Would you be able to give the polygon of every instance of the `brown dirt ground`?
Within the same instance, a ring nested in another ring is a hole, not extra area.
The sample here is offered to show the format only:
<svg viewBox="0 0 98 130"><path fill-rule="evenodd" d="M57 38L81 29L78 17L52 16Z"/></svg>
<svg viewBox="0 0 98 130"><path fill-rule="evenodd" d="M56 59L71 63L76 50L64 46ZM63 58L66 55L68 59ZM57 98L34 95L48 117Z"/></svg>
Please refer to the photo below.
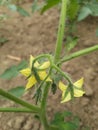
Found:
<svg viewBox="0 0 98 130"><path fill-rule="evenodd" d="M0 74L7 68L14 64L14 65L19 63L20 62L8 58L8 55L19 57L22 59L28 59L30 54L34 55L35 56L41 53L49 53L54 51L54 49L56 38L57 28L59 16L59 12L55 9L52 9L47 12L43 15L41 16L37 13L34 14L30 17L23 17L21 16L17 13L13 13L3 8L4 9L0 9L1 12L6 12L12 17L4 21L0 27L0 36L2 36L7 37L9 41L5 44L1 46L0 47ZM50 95L49 98L48 110L50 119L55 111L66 110L72 111L74 114L79 116L81 120L81 126L86 125L90 126L90 130L98 130L98 51L90 54L73 60L64 64L63 69L67 72L71 74L73 79L76 80L80 78L80 77L84 77L85 79L84 87L87 95L81 98L75 99L74 103L70 102L61 105L60 102L61 93L58 92L58 94L54 96ZM33 116L29 114L11 113L1 113L0 116L0 130L39 130L39 128L42 130L40 123L33 119ZM74 51L94 45L98 43L98 37L95 36L95 32L97 27L98 27L98 18L93 18L89 17L89 18L82 22L80 22L77 28L77 34L80 38L79 42L77 46L74 50ZM4 87L2 88L7 89L20 85L25 85L25 83L24 79L20 74L18 77L13 79L14 80L9 80L5 81L0 79L0 87ZM0 100L0 106L2 107L11 106L15 106L12 102L4 101ZM27 92L24 96L25 100L32 101L31 96L29 96ZM31 5L28 4L24 6L28 7L27 8Z"/></svg>

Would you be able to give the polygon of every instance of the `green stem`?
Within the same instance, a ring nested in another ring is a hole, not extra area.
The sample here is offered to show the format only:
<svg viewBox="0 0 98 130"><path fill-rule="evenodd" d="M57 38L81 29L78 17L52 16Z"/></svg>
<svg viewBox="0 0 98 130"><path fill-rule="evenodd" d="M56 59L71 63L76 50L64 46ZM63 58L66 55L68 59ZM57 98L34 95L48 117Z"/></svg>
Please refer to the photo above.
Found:
<svg viewBox="0 0 98 130"><path fill-rule="evenodd" d="M53 64L53 68L57 70L65 79L67 79L70 84L72 84L71 78L67 75L69 74L65 74L59 67L56 66L58 65Z"/></svg>
<svg viewBox="0 0 98 130"><path fill-rule="evenodd" d="M97 51L98 49L98 45L94 45L96 46L91 47L81 50L69 55L69 56L66 57L61 60L58 64L58 65L70 60L75 58L78 57L85 55L94 51Z"/></svg>
<svg viewBox="0 0 98 130"><path fill-rule="evenodd" d="M54 57L54 62L57 63L59 61L61 52L62 50L62 46L64 34L65 26L66 19L67 5L68 0L62 0L61 14L59 23L59 27L58 32L56 45Z"/></svg>
<svg viewBox="0 0 98 130"><path fill-rule="evenodd" d="M50 84L50 82L46 82L46 85L43 92L43 97L41 103L41 109L42 107L45 111L46 110L46 106L48 94L51 82Z"/></svg>
<svg viewBox="0 0 98 130"><path fill-rule="evenodd" d="M49 82L47 82L43 91L43 95L41 105L41 110L39 116L40 114L40 119L44 127L44 130L58 130L58 128L56 126L50 125L47 119L46 111L47 99L49 91L49 90L51 83Z"/></svg>
<svg viewBox="0 0 98 130"><path fill-rule="evenodd" d="M0 112L18 112L31 113L35 113L35 111L25 108L14 108L8 107L6 108L0 108Z"/></svg>
<svg viewBox="0 0 98 130"><path fill-rule="evenodd" d="M50 64L51 67L52 61L52 56L49 54L42 54L38 56L33 60L32 65L33 67L34 65L34 63L38 60L42 58L47 58L49 60Z"/></svg>
<svg viewBox="0 0 98 130"><path fill-rule="evenodd" d="M25 101L20 99L17 97L13 95L8 92L5 91L0 88L0 95L1 95L11 100L11 101L15 101L14 102L19 104L25 107L30 109L36 113L40 111L40 108L36 107L37 106L32 105Z"/></svg>
<svg viewBox="0 0 98 130"><path fill-rule="evenodd" d="M44 129L48 129L49 128L49 124L47 120L46 110L47 100L49 90L50 86L50 82L47 82L45 87L43 91L43 95L41 103L41 107L40 116L41 121L44 127Z"/></svg>

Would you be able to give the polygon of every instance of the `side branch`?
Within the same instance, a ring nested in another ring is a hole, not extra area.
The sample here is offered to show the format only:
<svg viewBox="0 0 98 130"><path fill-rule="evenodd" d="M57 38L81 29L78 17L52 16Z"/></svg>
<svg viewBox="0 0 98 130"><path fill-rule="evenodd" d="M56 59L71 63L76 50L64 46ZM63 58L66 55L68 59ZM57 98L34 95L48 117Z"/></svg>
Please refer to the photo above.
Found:
<svg viewBox="0 0 98 130"><path fill-rule="evenodd" d="M30 109L24 108L14 108L8 107L6 108L0 108L0 112L17 112L30 113L34 113L36 112Z"/></svg>
<svg viewBox="0 0 98 130"><path fill-rule="evenodd" d="M65 62L78 57L83 56L94 51L97 51L98 49L98 45L95 45L95 46L84 49L71 54L68 56L62 59L58 64L59 65Z"/></svg>
<svg viewBox="0 0 98 130"><path fill-rule="evenodd" d="M21 105L27 108L32 110L33 111L37 113L38 111L39 113L40 108L36 106L32 105L25 101L13 95L8 92L7 92L0 88L0 95L7 98L8 99L15 102L16 103Z"/></svg>

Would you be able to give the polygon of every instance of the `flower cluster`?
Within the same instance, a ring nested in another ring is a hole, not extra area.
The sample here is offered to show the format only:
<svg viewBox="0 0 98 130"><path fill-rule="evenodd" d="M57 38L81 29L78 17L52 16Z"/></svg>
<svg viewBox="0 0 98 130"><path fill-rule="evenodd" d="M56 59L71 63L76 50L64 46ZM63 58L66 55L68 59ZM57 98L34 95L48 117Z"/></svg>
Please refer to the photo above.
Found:
<svg viewBox="0 0 98 130"><path fill-rule="evenodd" d="M73 84L73 91L74 95L73 96L75 97L79 97L83 96L84 92L85 93L82 88L84 80L83 82L83 78L82 78L80 79L76 82ZM65 93L67 90L68 86L64 85L60 80L59 84L59 88L62 92L62 99L61 103L67 102L67 101L71 100L72 97L71 98L71 94L69 90L67 94L65 97Z"/></svg>
<svg viewBox="0 0 98 130"><path fill-rule="evenodd" d="M28 82L26 86L26 90L32 87L38 82L34 73L33 72L32 68L32 64L35 58L32 56L30 56L30 63L29 67L20 71L23 75L27 77ZM52 79L49 77L47 77L47 73L46 71L50 66L51 68L50 63L49 61L44 62L41 66L37 61L34 63L34 68L36 68L38 76L39 76L40 80L41 81L45 80L46 82L48 81L52 82ZM75 97L79 97L84 96L82 95L86 92L84 92L82 86L83 88L83 85L84 79L82 78L80 79L74 83L72 87L73 91L73 96ZM72 99L71 93L70 90L69 91L68 88L70 86L64 85L62 81L59 81L59 85L58 85L60 90L62 91L62 99L61 103L67 102L68 101ZM65 94L67 90L68 90L68 91L65 97ZM46 77L46 81L45 79Z"/></svg>
<svg viewBox="0 0 98 130"><path fill-rule="evenodd" d="M37 82L36 78L32 71L34 71L32 69L32 65L34 58L33 56L30 56L30 64L29 68L24 69L20 71L20 73L27 77L28 82L26 86L26 90L34 86ZM40 69L38 72L37 70L38 75L40 79L40 80L44 80L46 78L47 74L45 70L45 69L49 68L50 64L50 62L48 61L46 62L45 62L41 65L37 62L35 62L34 66L36 69ZM49 77L45 80L47 81L51 81L51 80ZM42 69L42 71L40 70Z"/></svg>

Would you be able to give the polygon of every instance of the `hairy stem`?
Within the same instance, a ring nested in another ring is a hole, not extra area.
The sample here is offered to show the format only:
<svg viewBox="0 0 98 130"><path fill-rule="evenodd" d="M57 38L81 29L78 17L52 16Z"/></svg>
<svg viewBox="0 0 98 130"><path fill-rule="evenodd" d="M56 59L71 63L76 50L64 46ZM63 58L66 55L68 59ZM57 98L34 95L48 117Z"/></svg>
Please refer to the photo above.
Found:
<svg viewBox="0 0 98 130"><path fill-rule="evenodd" d="M68 80L69 83L72 83L71 78L67 75L69 74L65 74L58 66L54 64L53 67L53 68L59 72L66 80Z"/></svg>
<svg viewBox="0 0 98 130"><path fill-rule="evenodd" d="M41 109L36 106L32 105L25 101L13 95L8 92L5 91L0 88L0 95L2 95L2 96L7 98L12 101L14 101L14 102L23 106L32 110L36 113L40 111L38 110Z"/></svg>
<svg viewBox="0 0 98 130"><path fill-rule="evenodd" d="M57 63L59 61L61 52L62 50L62 46L64 34L65 26L66 19L67 5L68 0L62 0L61 14L59 23L59 27L58 32L56 45L55 50L54 58L54 62Z"/></svg>
<svg viewBox="0 0 98 130"><path fill-rule="evenodd" d="M47 118L46 111L47 99L50 86L50 84L51 83L47 82L43 92L43 95L41 105L40 118L45 130L46 130L46 127L48 129L49 128L49 124Z"/></svg>
<svg viewBox="0 0 98 130"><path fill-rule="evenodd" d="M0 108L0 112L17 112L30 113L34 113L36 112L30 109L24 108L15 108L7 107L5 108Z"/></svg>
<svg viewBox="0 0 98 130"><path fill-rule="evenodd" d="M41 103L41 110L39 116L40 114L40 118L42 125L43 123L44 129L45 130L57 130L59 129L55 126L49 124L47 117L46 107L47 103L47 99L49 91L49 90L51 83L49 82L47 82L44 89L43 94L42 102Z"/></svg>
<svg viewBox="0 0 98 130"><path fill-rule="evenodd" d="M98 45L94 45L96 46L91 47L81 50L69 55L69 56L66 57L61 60L58 64L61 64L65 62L75 58L78 57L85 55L94 51L97 51L98 49Z"/></svg>

